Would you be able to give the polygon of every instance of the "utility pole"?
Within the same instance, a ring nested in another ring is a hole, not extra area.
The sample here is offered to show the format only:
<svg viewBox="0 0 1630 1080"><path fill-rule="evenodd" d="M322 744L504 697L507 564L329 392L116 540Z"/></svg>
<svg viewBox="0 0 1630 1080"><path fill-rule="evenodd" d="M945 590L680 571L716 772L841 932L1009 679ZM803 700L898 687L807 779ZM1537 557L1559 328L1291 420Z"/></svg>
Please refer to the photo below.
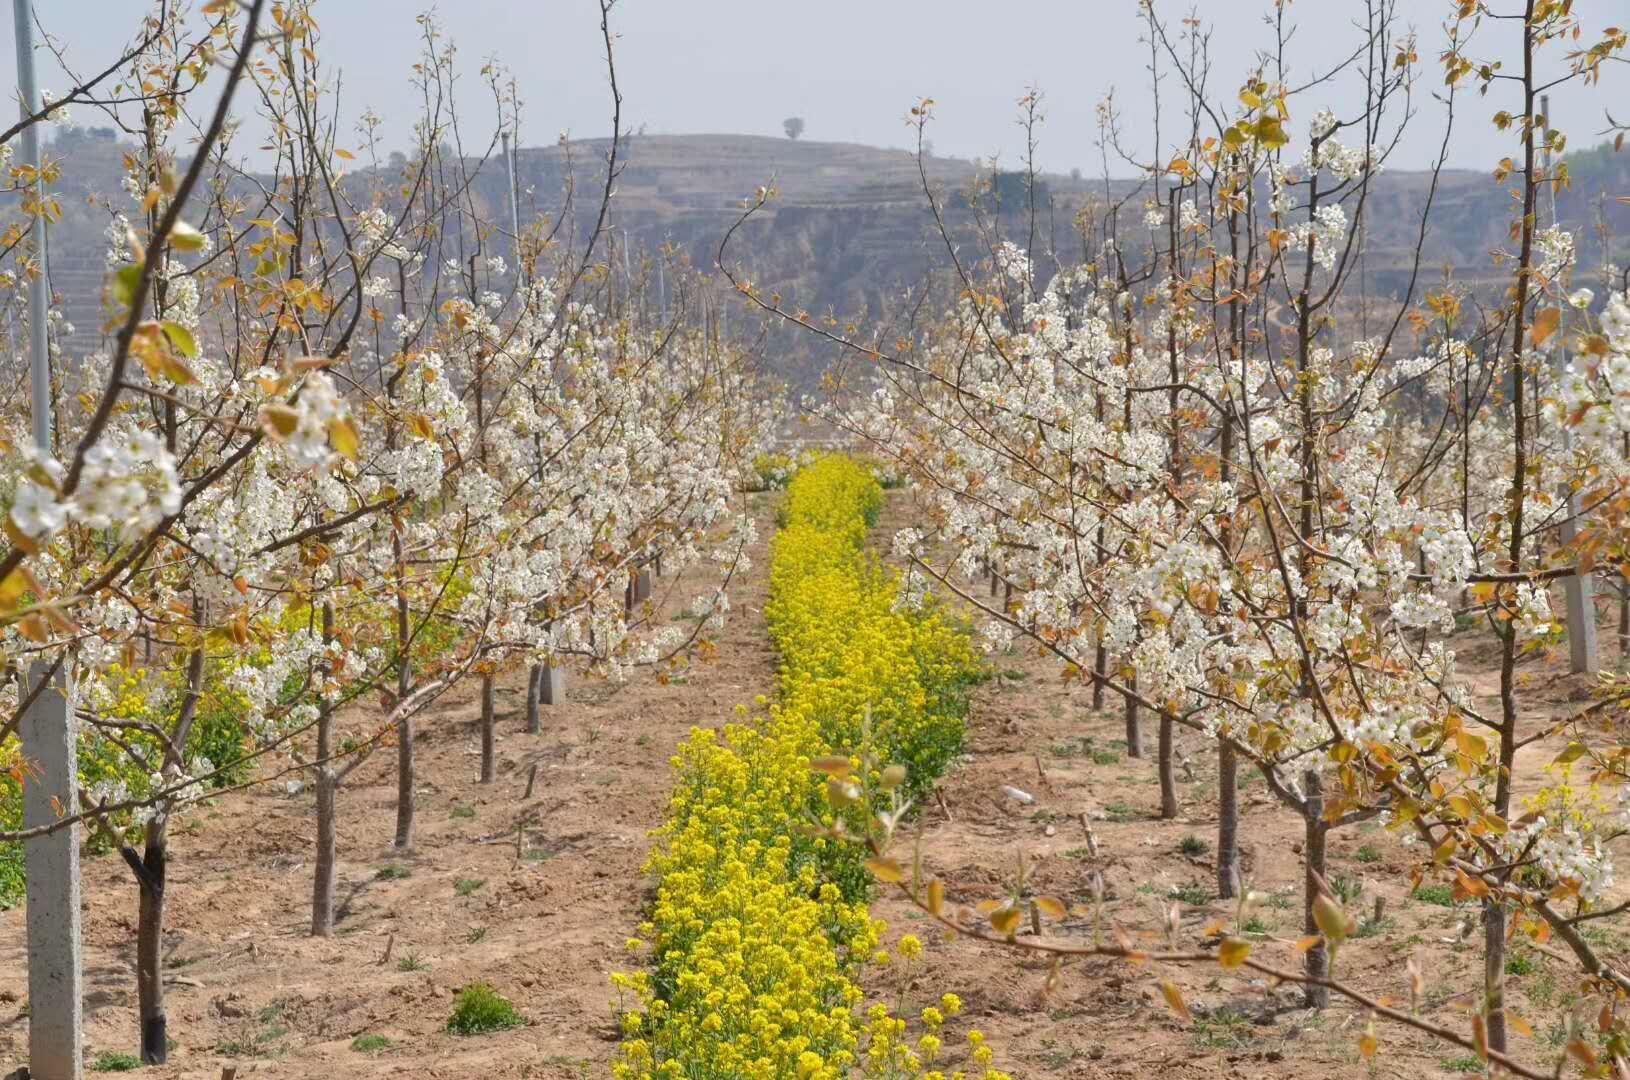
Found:
<svg viewBox="0 0 1630 1080"><path fill-rule="evenodd" d="M1590 574L1576 574L1563 579L1565 595L1567 631L1571 670L1576 673L1594 673L1598 670L1593 579ZM1560 539L1564 545L1571 545L1576 538L1582 506L1579 494L1571 489L1563 492L1566 502L1565 517L1560 526ZM1543 162L1548 181L1552 178L1552 162L1549 95L1541 95L1540 104L1544 117L1544 151ZM1565 299L1560 308L1560 318L1557 332L1559 341L1559 374L1565 374L1569 366L1567 344L1568 304ZM1570 428L1565 421L1560 425L1563 454L1571 458L1573 440ZM1556 185L1548 182L1550 219L1552 225L1558 225Z"/></svg>
<svg viewBox="0 0 1630 1080"><path fill-rule="evenodd" d="M29 1075L36 1080L81 1080L83 1064L82 968L78 825L74 824L24 841L29 1001ZM34 695L19 724L23 756L39 772L24 785L24 827L30 829L54 824L78 811L76 718L72 705L72 674L66 661L57 666L39 660L30 665L27 692ZM52 455L52 428L44 191L40 170L38 124L28 124L21 133L22 164L33 169L36 204L32 224L35 266L29 282L30 369L32 422L35 447L42 460ZM32 0L13 0L21 119L27 121L41 108L34 63Z"/></svg>
<svg viewBox="0 0 1630 1080"><path fill-rule="evenodd" d="M509 132L504 132L501 136L506 163L509 193L510 212L513 240L513 255L520 281L524 285L527 279L521 252L521 242L518 200L518 189L514 142Z"/></svg>

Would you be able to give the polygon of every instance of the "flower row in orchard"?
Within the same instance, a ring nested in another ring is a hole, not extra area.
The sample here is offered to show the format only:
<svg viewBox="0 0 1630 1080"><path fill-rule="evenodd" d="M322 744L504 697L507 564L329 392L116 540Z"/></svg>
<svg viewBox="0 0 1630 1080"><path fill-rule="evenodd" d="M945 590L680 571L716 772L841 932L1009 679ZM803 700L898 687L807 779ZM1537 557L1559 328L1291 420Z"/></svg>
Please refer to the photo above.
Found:
<svg viewBox="0 0 1630 1080"><path fill-rule="evenodd" d="M882 491L867 468L850 458L828 455L800 469L787 488L780 532L773 541L766 620L781 657L777 700L763 714L716 730L695 729L677 752L670 815L647 866L659 885L645 933L651 948L651 970L613 977L638 1003L623 1014L625 1043L616 1073L621 1077L941 1077L941 1027L961 1006L953 994L926 1008L909 1024L878 1005L859 1016L865 994L856 981L866 963L888 958L879 948L886 928L867 910L871 886L861 845L843 839L838 825L860 813L814 764L849 753L856 783L880 784L919 794L961 749L968 687L979 671L967 637L931 607L903 606L896 578L865 554L864 541L881 505ZM996 1080L982 1036L972 1031L963 1066ZM920 942L908 936L897 947L904 962L921 952Z"/></svg>

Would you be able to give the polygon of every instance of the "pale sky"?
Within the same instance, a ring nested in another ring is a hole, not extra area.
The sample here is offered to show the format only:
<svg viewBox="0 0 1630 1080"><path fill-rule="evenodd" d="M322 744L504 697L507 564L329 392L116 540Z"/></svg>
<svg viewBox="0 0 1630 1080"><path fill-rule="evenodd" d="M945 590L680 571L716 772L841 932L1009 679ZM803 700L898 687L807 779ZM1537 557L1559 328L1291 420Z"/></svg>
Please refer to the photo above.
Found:
<svg viewBox="0 0 1630 1080"><path fill-rule="evenodd" d="M1148 154L1152 138L1146 48L1136 0L620 0L613 12L626 129L662 133L741 133L780 136L784 117L804 116L807 139L905 147L910 140L903 118L914 100L931 95L939 117L929 133L938 154L962 157L999 155L1006 166L1019 163L1023 145L1014 102L1032 84L1046 94L1039 160L1047 170L1100 172L1094 107L1113 88L1137 152ZM457 45L469 104L466 140L484 143L494 123L481 101L476 71L491 56L517 73L524 101L521 145L549 145L565 130L578 138L609 134L608 100L595 0L444 0L435 8ZM387 118L386 143L405 146L413 114L405 96L417 44L415 14L432 6L411 0L319 0L320 54L344 73L344 117L370 106ZM151 0L35 0L39 20L82 72L107 65L133 33ZM1269 0L1195 0L1194 10L1214 28L1212 98L1229 103L1258 50L1270 46ZM1401 0L1420 37L1419 113L1393 167L1416 168L1428 165L1442 136L1442 106L1430 97L1442 87L1440 18L1451 8L1444 0ZM1363 0L1297 0L1289 9L1298 29L1291 82L1301 81L1363 41L1351 22L1363 15ZM1515 107L1509 89L1482 99L1463 92L1450 164L1483 170L1516 148L1511 136L1497 133L1487 119L1498 109ZM1618 65L1598 89L1558 89L1552 115L1576 149L1594 144L1605 125L1602 105L1630 100L1630 66ZM1361 86L1351 75L1306 97L1292 123L1298 137L1318 105L1349 114L1361 100ZM1580 0L1576 6L1593 30L1623 18L1625 0ZM1501 56L1512 71L1512 22L1485 25L1483 53ZM8 88L16 82L10 11L5 12L0 77ZM61 93L71 84L53 58L41 53L41 85ZM1166 81L1163 137L1176 131L1177 79ZM1190 5L1167 2L1156 5L1174 29ZM103 122L82 108L74 119L87 125ZM1560 65L1563 49L1553 46L1550 63Z"/></svg>

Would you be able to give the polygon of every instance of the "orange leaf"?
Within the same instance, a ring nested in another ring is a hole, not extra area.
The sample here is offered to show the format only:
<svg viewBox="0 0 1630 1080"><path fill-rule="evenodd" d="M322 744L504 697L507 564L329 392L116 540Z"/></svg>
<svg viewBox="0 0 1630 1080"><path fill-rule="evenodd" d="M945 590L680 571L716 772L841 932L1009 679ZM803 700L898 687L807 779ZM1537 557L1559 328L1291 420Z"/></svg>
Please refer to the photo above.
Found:
<svg viewBox="0 0 1630 1080"><path fill-rule="evenodd" d="M1559 328L1561 312L1559 308L1548 308L1538 312L1532 325L1531 332L1532 341L1535 347L1541 346Z"/></svg>
<svg viewBox="0 0 1630 1080"><path fill-rule="evenodd" d="M1177 987L1169 981L1162 981L1159 986L1168 1005L1186 1022L1193 1023L1193 1017Z"/></svg>

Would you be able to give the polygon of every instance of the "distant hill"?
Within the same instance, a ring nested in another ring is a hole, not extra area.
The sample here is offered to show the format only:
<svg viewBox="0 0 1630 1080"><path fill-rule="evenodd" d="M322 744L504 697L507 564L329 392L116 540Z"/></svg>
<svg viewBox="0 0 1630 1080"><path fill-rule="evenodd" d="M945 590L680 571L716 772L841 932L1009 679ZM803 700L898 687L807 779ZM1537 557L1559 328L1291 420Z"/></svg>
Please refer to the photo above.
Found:
<svg viewBox="0 0 1630 1080"><path fill-rule="evenodd" d="M795 306L874 320L890 309L900 291L946 263L944 247L924 199L915 157L904 150L743 135L627 135L620 149L622 168L610 221L618 239L637 251L675 244L696 266L711 271L720 240L759 185L774 184L780 193L735 239L729 253L755 283ZM79 332L70 346L81 352L97 342L106 212L87 209L87 194L118 192L120 148L109 133L79 131L58 137L52 152L63 158L64 221L52 235L52 281ZM1448 265L1463 282L1497 279L1493 251L1511 245L1506 235L1513 209L1487 173L1454 170L1441 175L1424 268L1432 281ZM609 139L519 150L516 159L524 222L559 213L569 181L575 185L573 227L579 243L593 225ZM1560 199L1562 221L1578 235L1582 266L1599 267L1598 211L1608 226L1620 264L1630 249L1630 206L1617 197L1630 194L1630 155L1602 149L1570 155L1574 184ZM1430 175L1422 172L1388 172L1375 185L1365 275L1373 297L1396 295L1405 287ZM1049 173L1038 184L1038 249L1055 246L1069 262L1079 254L1070 224L1081 207L1104 196L1103 182ZM960 194L979 174L970 161L930 156L924 165L931 184L943 193L948 222L965 255L978 258L972 215ZM1029 229L1023 179L1009 174L998 179L999 227L1008 238L1022 240ZM473 190L493 221L507 221L507 178L503 161L495 157L478 173ZM805 342L788 341L782 362L793 383L809 384L819 373ZM1116 198L1130 190L1130 181L1110 186Z"/></svg>

